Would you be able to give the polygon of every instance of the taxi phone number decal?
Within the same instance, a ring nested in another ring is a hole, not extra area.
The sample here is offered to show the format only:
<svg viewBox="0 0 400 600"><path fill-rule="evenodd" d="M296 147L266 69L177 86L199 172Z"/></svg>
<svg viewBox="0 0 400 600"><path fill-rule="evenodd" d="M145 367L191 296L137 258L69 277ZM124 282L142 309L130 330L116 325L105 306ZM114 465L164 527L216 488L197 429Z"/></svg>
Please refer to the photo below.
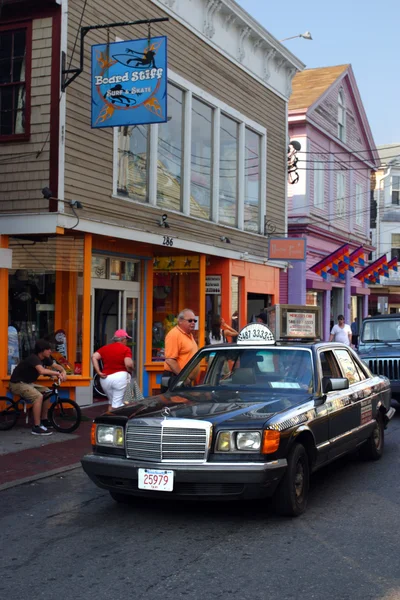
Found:
<svg viewBox="0 0 400 600"><path fill-rule="evenodd" d="M366 399L361 402L361 420L360 424L362 425L367 423L371 421L372 419L372 404L370 399Z"/></svg>

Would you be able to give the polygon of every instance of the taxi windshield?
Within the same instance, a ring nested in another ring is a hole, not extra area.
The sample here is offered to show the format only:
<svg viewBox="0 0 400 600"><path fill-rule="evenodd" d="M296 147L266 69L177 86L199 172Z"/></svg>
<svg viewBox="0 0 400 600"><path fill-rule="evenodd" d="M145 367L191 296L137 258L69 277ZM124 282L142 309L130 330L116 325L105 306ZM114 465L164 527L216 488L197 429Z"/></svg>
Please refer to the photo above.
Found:
<svg viewBox="0 0 400 600"><path fill-rule="evenodd" d="M400 341L400 319L395 319L391 318L389 319L379 319L365 322L364 325L361 338L363 342L367 343L380 342Z"/></svg>
<svg viewBox="0 0 400 600"><path fill-rule="evenodd" d="M276 391L312 393L314 389L312 354L309 349L271 347L267 348L250 348L237 346L233 348L207 349L203 350L191 364L183 370L174 383L173 390L190 387L199 389L230 390L241 389L259 391L261 390L272 393Z"/></svg>

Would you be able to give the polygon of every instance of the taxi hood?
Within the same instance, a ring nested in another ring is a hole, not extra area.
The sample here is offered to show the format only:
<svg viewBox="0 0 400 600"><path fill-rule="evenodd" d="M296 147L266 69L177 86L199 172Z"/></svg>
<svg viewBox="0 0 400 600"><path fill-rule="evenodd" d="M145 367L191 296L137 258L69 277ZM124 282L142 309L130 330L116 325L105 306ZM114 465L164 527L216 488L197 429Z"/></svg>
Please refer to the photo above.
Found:
<svg viewBox="0 0 400 600"><path fill-rule="evenodd" d="M206 420L214 424L229 423L236 426L248 424L252 426L261 425L278 413L307 402L311 396L306 392L297 392L293 394L278 392L268 394L257 392L246 392L228 390L216 392L192 391L165 394L147 398L140 402L117 409L106 414L130 419L141 418L147 416Z"/></svg>

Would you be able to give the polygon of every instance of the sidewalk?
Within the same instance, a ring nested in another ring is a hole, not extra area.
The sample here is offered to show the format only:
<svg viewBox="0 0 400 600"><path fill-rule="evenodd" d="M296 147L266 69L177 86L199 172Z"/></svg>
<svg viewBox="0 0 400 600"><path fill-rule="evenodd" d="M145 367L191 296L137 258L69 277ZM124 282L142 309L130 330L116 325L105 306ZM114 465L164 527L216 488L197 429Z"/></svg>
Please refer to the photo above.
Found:
<svg viewBox="0 0 400 600"><path fill-rule="evenodd" d="M31 425L25 423L25 418L21 416L16 426L8 431L0 431L0 491L18 485L68 470L80 466L80 460L84 454L91 451L90 434L92 420L106 411L108 404L104 403L82 408L83 420L77 430L71 434L62 434L56 431L50 436L44 438L31 435Z"/></svg>

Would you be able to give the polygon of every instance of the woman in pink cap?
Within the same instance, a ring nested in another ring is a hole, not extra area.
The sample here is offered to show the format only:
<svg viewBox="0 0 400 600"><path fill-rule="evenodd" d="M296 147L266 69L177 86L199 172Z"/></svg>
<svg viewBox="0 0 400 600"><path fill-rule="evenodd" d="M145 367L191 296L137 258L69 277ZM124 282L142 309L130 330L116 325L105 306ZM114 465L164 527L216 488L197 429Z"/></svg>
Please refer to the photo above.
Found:
<svg viewBox="0 0 400 600"><path fill-rule="evenodd" d="M109 403L109 410L123 406L123 400L126 387L130 382L131 374L134 368L131 349L127 347L127 340L131 338L124 329L119 329L115 333L110 344L104 346L92 354L92 362L96 372L102 380L102 388L108 399ZM101 371L99 361L101 360L103 364L103 368Z"/></svg>

